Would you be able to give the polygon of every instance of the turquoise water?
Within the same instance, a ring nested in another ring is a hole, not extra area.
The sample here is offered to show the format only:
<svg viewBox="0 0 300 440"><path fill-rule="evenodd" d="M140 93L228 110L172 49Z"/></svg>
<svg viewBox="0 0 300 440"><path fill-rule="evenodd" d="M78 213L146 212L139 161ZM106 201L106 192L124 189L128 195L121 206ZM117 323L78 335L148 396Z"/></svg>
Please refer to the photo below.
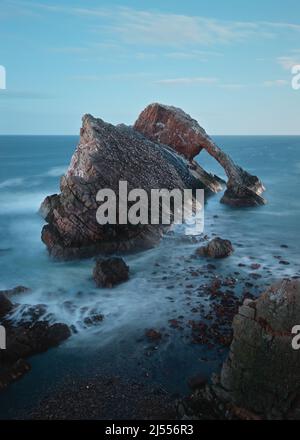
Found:
<svg viewBox="0 0 300 440"><path fill-rule="evenodd" d="M21 320L29 305L44 303L47 307L46 318L53 322L67 322L74 330L74 335L62 346L32 360L32 371L0 396L0 417L13 416L50 391L68 376L90 374L94 371L121 372L128 376L145 378L145 374L150 372L148 380L159 383L172 392L186 392L186 378L200 371L208 375L219 368L226 352L217 353L189 343L185 334L168 329L169 337L148 355L149 344L144 337L145 328L168 328L168 320L183 315L186 322L192 317L191 307L203 300L196 294L188 303L183 291L191 281L189 277L190 270L205 263L189 259L198 246L177 230L168 234L157 248L135 255L126 256L126 260L131 269L130 281L112 290L95 289L91 276L93 260L63 263L50 260L40 238L43 222L36 212L45 196L58 191L60 177L67 167L78 140L77 136L0 136L0 290L23 284L33 290L16 298L23 306L14 319ZM251 271L248 267L254 260L262 265L262 279L254 283L254 293L259 295L264 285L284 276L298 276L300 272L299 249L299 226L300 202L298 194L300 171L300 137L259 137L219 136L214 139L239 164L262 179L267 189L265 196L269 203L261 208L233 209L219 204L220 194L208 200L205 213L205 232L209 235L215 233L232 241L237 251L231 258L217 263L217 272L221 274L234 274L240 262L246 265L237 277L245 279ZM219 166L204 152L197 159L206 169L225 177ZM106 318L98 327L87 327L83 320L92 311L102 313ZM277 256L291 264L285 266L280 265ZM200 276L192 281L201 285L205 280Z"/></svg>

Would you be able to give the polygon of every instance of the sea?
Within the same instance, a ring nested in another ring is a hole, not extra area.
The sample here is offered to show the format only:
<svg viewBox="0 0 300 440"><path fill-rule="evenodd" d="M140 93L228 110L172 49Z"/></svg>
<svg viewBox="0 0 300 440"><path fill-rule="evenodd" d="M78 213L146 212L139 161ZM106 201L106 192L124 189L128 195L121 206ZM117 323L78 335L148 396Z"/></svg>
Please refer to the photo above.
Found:
<svg viewBox="0 0 300 440"><path fill-rule="evenodd" d="M12 318L16 323L22 321L32 305L45 304L45 314L41 319L66 323L72 327L72 337L58 347L30 359L32 370L0 395L0 418L13 418L30 411L36 403L71 378L114 374L159 385L169 393L183 395L188 393L187 378L199 374L209 377L212 372L219 372L228 350L191 343L188 323L196 317L202 319L196 308L200 303L209 308L209 298L203 297L197 288L207 282L204 273L191 277L191 271L206 266L207 260L193 258L199 243L184 234L181 228L174 227L155 248L140 253L123 256L130 267L130 280L112 289L96 289L92 277L93 259L60 263L50 258L41 239L41 232L44 222L38 213L39 206L47 195L59 192L59 180L66 170L78 142L78 136L0 136L0 290L9 289L21 284L32 289L13 298L21 306ZM209 237L218 236L231 240L235 248L234 256L215 262L216 274L222 276L235 274L237 285L251 275L253 262L261 265L252 290L257 296L270 284L280 278L300 276L299 250L300 246L299 222L300 216L299 180L300 174L300 136L214 136L214 140L240 165L251 173L260 177L266 188L265 197L268 202L265 206L243 209L231 208L220 203L221 193L209 198L205 207L205 232ZM197 160L205 169L225 178L223 170L206 152L201 152ZM162 340L154 344L144 336L147 329L156 329L163 334ZM103 321L91 326L86 324L86 319L92 312L104 315ZM178 318L182 325L180 329L170 326L170 321Z"/></svg>

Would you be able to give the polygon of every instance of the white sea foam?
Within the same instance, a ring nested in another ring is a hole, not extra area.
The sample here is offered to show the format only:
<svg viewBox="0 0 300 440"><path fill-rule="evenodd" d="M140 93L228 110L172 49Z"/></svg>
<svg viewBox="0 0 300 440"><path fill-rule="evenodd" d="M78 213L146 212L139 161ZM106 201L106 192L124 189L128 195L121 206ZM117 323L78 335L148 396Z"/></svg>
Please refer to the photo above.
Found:
<svg viewBox="0 0 300 440"><path fill-rule="evenodd" d="M0 215L13 214L20 214L24 213L37 212L39 208L41 203L48 194L45 192L30 192L32 193L24 192L7 192L3 193L0 193Z"/></svg>
<svg viewBox="0 0 300 440"><path fill-rule="evenodd" d="M2 182L0 182L0 189L5 188L21 186L24 182L24 179L22 178L10 178L12 179L8 179Z"/></svg>
<svg viewBox="0 0 300 440"><path fill-rule="evenodd" d="M67 169L67 165L63 165L65 166L59 166L51 168L46 172L46 176L53 177L59 177L65 174L65 173Z"/></svg>

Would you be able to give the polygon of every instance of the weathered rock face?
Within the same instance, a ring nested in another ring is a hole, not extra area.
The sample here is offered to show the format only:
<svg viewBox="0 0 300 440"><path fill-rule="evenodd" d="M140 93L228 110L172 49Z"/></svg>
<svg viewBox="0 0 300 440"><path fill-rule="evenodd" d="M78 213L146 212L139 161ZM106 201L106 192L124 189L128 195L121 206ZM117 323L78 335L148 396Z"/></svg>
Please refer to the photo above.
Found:
<svg viewBox="0 0 300 440"><path fill-rule="evenodd" d="M204 188L208 194L220 191L223 183L218 177L208 173L192 159L203 147L223 166L228 176L227 189L221 202L235 206L251 206L265 203L260 194L264 189L259 179L238 167L223 151L218 148L196 121L179 109L158 104L152 104L143 111L132 129L121 124L115 127L89 115L84 116L79 144L73 156L68 170L61 180L61 193L46 197L39 211L48 223L43 229L42 238L52 256L63 259L88 257L101 253L134 250L150 247L159 241L162 231L161 226L141 225L134 226L121 224L100 226L96 220L97 203L96 195L100 189L110 188L118 194L119 181L128 181L128 191L137 188L143 188L149 195L152 189L187 189Z"/></svg>
<svg viewBox="0 0 300 440"><path fill-rule="evenodd" d="M39 214L48 222L51 222L53 219L53 213L55 209L59 207L59 196L56 194L50 196L49 197L48 195L42 203L39 210Z"/></svg>
<svg viewBox="0 0 300 440"><path fill-rule="evenodd" d="M4 326L6 335L6 350L0 350L0 391L6 387L12 382L23 376L26 372L30 370L30 366L24 359L35 354L43 352L52 347L59 345L61 342L70 337L71 333L68 326L60 323L50 324L49 322L40 320L41 317L45 312L43 305L32 306L29 310L27 318L23 315L22 323L14 323L11 319L10 314L16 310L20 306L11 302L4 293L0 293L0 325ZM24 288L20 286L7 292L19 293Z"/></svg>
<svg viewBox="0 0 300 440"><path fill-rule="evenodd" d="M253 420L280 419L300 420L300 350L295 350L292 345L293 336L292 331L293 327L300 325L300 281L286 279L276 283L271 287L257 300L246 300L235 317L233 324L234 336L229 355L223 366L220 376L213 375L211 384L200 385L193 394L179 403L178 410L180 417L187 419L234 419Z"/></svg>
<svg viewBox="0 0 300 440"><path fill-rule="evenodd" d="M216 388L219 395L239 407L245 408L263 417L272 419L283 418L300 419L300 350L292 349L292 328L300 323L300 282L296 280L283 280L274 285L256 301L246 301L235 318L233 324L234 336L229 357L223 366L221 375L220 386Z"/></svg>
<svg viewBox="0 0 300 440"><path fill-rule="evenodd" d="M207 193L211 193L220 184L211 176L206 186L199 179L197 173L191 173L186 161L167 146L151 142L136 131L124 126L115 127L89 115L83 117L83 125L81 131L80 142L72 158L70 166L66 174L61 178L61 194L49 197L43 202L41 210L48 224L43 228L42 238L52 256L63 259L83 257L88 257L101 253L134 250L153 246L160 239L162 230L161 226L143 225L100 225L96 219L96 211L99 206L96 200L96 195L100 189L111 188L118 196L119 182L123 180L128 182L128 191L137 188L143 188L149 195L151 190L165 188L169 190L189 188L205 188Z"/></svg>
<svg viewBox="0 0 300 440"><path fill-rule="evenodd" d="M8 298L12 297L10 296L15 296L20 294L25 293L30 291L30 289L24 286L19 285L21 286L16 286L16 287L11 289L5 290L0 291L0 296L3 295L4 295Z"/></svg>
<svg viewBox="0 0 300 440"><path fill-rule="evenodd" d="M151 140L158 141L169 146L179 153L183 155L189 160L191 160L204 149L222 165L228 177L227 189L221 202L236 207L244 207L261 205L265 204L265 200L260 195L265 189L258 177L251 175L240 167L236 165L230 157L215 144L198 122L185 113L180 109L155 103L148 106L140 115L134 126L135 130L140 132Z"/></svg>
<svg viewBox="0 0 300 440"><path fill-rule="evenodd" d="M13 309L13 305L6 295L4 293L0 293L0 318L2 318Z"/></svg>
<svg viewBox="0 0 300 440"><path fill-rule="evenodd" d="M107 259L101 259L97 260L96 265L93 272L93 276L97 286L100 287L106 287L111 288L116 285L128 280L129 278L129 268L126 264L122 258L111 258Z"/></svg>
<svg viewBox="0 0 300 440"><path fill-rule="evenodd" d="M205 256L205 257L218 259L225 258L229 256L234 252L234 248L229 240L224 240L218 237L209 242L207 246L203 246L196 250L197 255L201 256Z"/></svg>
<svg viewBox="0 0 300 440"><path fill-rule="evenodd" d="M174 150L183 155L191 161L195 156L199 154L202 149L203 138L207 136L204 129L200 127L196 120L193 119L180 109L171 106L167 106L156 103L150 105L142 111L134 125L134 129L140 132L152 141L157 142L171 146Z"/></svg>

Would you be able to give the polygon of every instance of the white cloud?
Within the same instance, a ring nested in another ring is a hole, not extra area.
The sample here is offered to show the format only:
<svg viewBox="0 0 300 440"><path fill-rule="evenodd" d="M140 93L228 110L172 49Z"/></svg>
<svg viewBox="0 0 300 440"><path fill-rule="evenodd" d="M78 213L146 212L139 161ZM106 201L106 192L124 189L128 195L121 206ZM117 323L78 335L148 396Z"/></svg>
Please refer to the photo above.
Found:
<svg viewBox="0 0 300 440"><path fill-rule="evenodd" d="M163 79L156 81L157 84L168 85L180 85L199 84L210 84L215 83L219 80L217 78L207 77L182 77L184 78L179 78Z"/></svg>
<svg viewBox="0 0 300 440"><path fill-rule="evenodd" d="M296 65L300 64L300 56L297 57L293 56L282 56L277 58L277 62L286 70L291 70L291 68L295 65Z"/></svg>
<svg viewBox="0 0 300 440"><path fill-rule="evenodd" d="M145 73L141 72L139 73L123 73L119 74L101 75L90 74L84 75L78 75L70 77L71 80L84 81L88 82L105 81L121 81L142 80L146 80L151 78L154 76L150 73Z"/></svg>
<svg viewBox="0 0 300 440"><path fill-rule="evenodd" d="M285 86L289 84L289 81L282 79L277 79L279 80L275 80L265 81L263 85L266 87L280 87Z"/></svg>
<svg viewBox="0 0 300 440"><path fill-rule="evenodd" d="M218 20L213 18L171 13L162 13L150 10L138 10L133 8L113 6L106 8L102 7L92 8L87 7L83 8L72 6L62 6L58 3L50 5L42 3L12 0L4 4L20 5L28 11L43 13L43 11L49 13L66 14L80 17L87 20L89 24L93 26L94 30L108 33L128 44L142 44L156 45L180 48L201 45L226 44L238 41L244 41L250 38L267 38L279 36L287 32L300 33L300 24L262 21L258 22L247 22ZM101 22L102 17L106 20Z"/></svg>
<svg viewBox="0 0 300 440"><path fill-rule="evenodd" d="M246 87L244 84L233 83L231 84L220 84L219 87L224 89L233 90L239 90Z"/></svg>

